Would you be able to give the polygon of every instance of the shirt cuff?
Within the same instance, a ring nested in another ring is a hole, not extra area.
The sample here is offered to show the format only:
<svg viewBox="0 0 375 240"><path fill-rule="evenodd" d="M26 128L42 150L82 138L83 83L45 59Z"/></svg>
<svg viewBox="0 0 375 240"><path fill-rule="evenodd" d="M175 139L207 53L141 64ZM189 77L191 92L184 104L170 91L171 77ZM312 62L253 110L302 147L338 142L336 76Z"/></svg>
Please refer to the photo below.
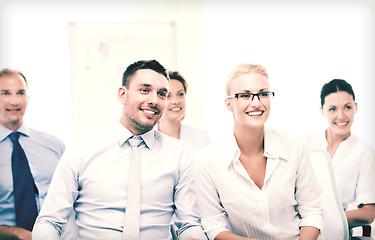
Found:
<svg viewBox="0 0 375 240"><path fill-rule="evenodd" d="M201 240L207 240L207 238L203 231L202 227L200 226L192 226L194 227L190 227L182 232L178 234L178 239L184 240L190 237Z"/></svg>
<svg viewBox="0 0 375 240"><path fill-rule="evenodd" d="M44 222L37 222L34 226L32 232L32 239L35 240L43 240L48 239L53 240L57 240L59 239L59 235L57 231L51 224Z"/></svg>
<svg viewBox="0 0 375 240"><path fill-rule="evenodd" d="M311 226L316 228L320 230L320 232L322 231L324 223L324 220L323 215L312 215L308 216L305 216L301 221L299 225L300 228L304 226Z"/></svg>
<svg viewBox="0 0 375 240"><path fill-rule="evenodd" d="M371 204L375 203L375 194L373 193L363 193L357 196L357 201L356 199L357 206L361 205L362 204Z"/></svg>
<svg viewBox="0 0 375 240"><path fill-rule="evenodd" d="M209 232L207 232L207 233L208 238L211 240L211 239L214 240L216 236L220 233L226 231L230 231L226 228L218 228L213 230Z"/></svg>

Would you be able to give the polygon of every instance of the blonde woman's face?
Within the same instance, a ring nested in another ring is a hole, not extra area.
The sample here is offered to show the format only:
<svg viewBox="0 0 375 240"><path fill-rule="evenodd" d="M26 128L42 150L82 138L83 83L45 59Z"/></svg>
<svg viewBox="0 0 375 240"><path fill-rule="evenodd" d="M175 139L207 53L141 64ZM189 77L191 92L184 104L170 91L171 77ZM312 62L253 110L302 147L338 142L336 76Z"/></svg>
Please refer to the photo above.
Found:
<svg viewBox="0 0 375 240"><path fill-rule="evenodd" d="M226 105L228 110L232 112L234 119L235 125L245 127L255 128L259 128L263 127L270 114L270 106L271 108L270 98L264 99L259 99L255 96L247 100L245 100L234 98L226 99ZM269 91L269 83L268 79L264 76L257 73L249 73L237 77L233 79L230 83L230 95L238 93L254 93L265 92Z"/></svg>

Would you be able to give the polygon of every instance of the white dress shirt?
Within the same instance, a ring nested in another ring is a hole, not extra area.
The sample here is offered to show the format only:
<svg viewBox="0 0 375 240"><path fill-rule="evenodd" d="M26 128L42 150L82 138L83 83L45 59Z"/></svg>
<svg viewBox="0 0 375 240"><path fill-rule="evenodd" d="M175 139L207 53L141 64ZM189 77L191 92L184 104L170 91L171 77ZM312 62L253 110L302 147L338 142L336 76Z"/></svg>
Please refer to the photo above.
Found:
<svg viewBox="0 0 375 240"><path fill-rule="evenodd" d="M126 206L128 172L130 153L131 149L127 140L133 135L122 125L117 122L114 133L110 132L97 136L91 137L80 142L67 149L57 167L44 205L33 229L33 239L58 239L59 232L73 209L76 213L76 221L80 239L121 239ZM145 142L140 148L141 170L141 205L140 228L140 239L171 239L170 225L174 212L176 216L176 224L179 228L180 240L190 236L200 239L206 239L199 221L191 166L193 151L190 146L156 131L152 130L140 136Z"/></svg>
<svg viewBox="0 0 375 240"><path fill-rule="evenodd" d="M231 133L220 141L198 151L194 169L198 202L204 229L210 239L214 239L216 235L223 231L230 231L241 236L265 240L272 239L298 239L300 226L311 226L321 229L323 224L323 209L320 201L321 191L306 154L302 147L302 142L291 136L279 133L265 128L264 141L264 155L267 159L264 185L261 190L249 176L239 159L240 152L233 133Z"/></svg>
<svg viewBox="0 0 375 240"><path fill-rule="evenodd" d="M375 203L375 150L352 133L346 140L342 141L337 149L333 158L332 163L337 187L344 209L346 209L351 202L356 202L357 206L361 204L371 204ZM325 131L309 134L305 139L306 148L313 149L318 149L326 151L328 144L325 135Z"/></svg>

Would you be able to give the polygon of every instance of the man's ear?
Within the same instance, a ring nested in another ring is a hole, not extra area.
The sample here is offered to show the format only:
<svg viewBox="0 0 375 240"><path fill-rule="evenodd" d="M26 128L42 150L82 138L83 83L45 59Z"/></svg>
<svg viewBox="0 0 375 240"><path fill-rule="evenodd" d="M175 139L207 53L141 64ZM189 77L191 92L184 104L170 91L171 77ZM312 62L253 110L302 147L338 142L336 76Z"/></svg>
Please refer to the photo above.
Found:
<svg viewBox="0 0 375 240"><path fill-rule="evenodd" d="M123 86L119 88L118 93L118 97L119 101L123 104L125 103L126 89L126 88L127 87Z"/></svg>

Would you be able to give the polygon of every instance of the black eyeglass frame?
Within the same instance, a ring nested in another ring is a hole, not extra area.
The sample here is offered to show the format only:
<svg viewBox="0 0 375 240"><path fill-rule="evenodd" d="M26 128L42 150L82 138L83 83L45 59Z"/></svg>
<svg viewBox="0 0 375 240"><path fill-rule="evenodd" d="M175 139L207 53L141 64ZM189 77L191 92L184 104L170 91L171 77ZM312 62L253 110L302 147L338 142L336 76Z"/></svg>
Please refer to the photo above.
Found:
<svg viewBox="0 0 375 240"><path fill-rule="evenodd" d="M266 92L261 92L255 93L245 92L237 93L227 96L227 99L231 98L235 98L240 99L247 100L251 98L251 101L253 101L254 97L257 96L258 100L261 100L261 98L265 98L269 96L275 97L275 93L272 91L264 91ZM247 94L250 96L247 98L242 98L238 96L242 94ZM263 93L263 97L262 95Z"/></svg>

